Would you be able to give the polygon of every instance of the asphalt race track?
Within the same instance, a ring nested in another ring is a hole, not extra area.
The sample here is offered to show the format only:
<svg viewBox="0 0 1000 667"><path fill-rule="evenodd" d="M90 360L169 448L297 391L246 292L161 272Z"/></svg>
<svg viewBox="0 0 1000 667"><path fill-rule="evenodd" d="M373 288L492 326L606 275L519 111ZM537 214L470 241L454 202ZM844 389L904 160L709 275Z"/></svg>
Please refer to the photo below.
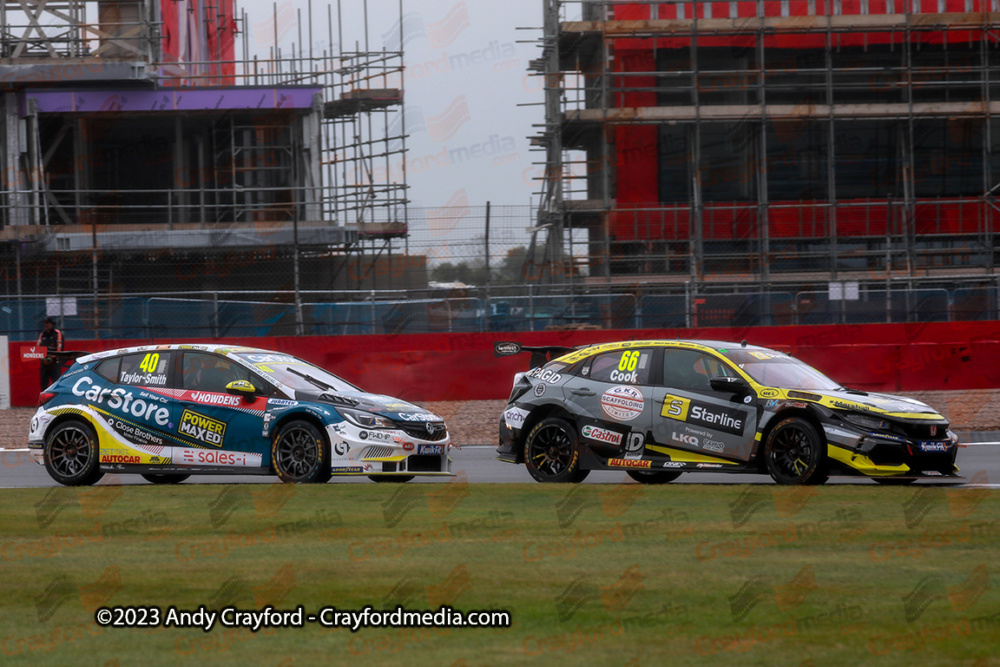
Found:
<svg viewBox="0 0 1000 667"><path fill-rule="evenodd" d="M452 451L452 473L463 474L469 483L529 483L533 482L523 465L512 465L495 460L495 448L491 446L467 446L462 449ZM960 450L957 461L967 482L975 481L976 486L1000 487L1000 433L986 433L964 441L980 440L985 444L972 444ZM35 487L48 487L57 486L43 467L31 462L27 450L0 450L0 488ZM683 475L673 483L730 484L773 484L768 476L709 473L692 473ZM238 476L194 475L182 484L199 483L275 483L278 478L271 476ZM629 479L624 472L614 471L591 472L585 483L617 484ZM828 483L849 483L875 486L874 482L865 479L834 477ZM329 484L358 483L373 483L365 477L346 477L332 480ZM114 481L124 484L150 484L137 475L128 475ZM443 483L441 478L418 478L409 483ZM112 477L107 475L101 483L109 481Z"/></svg>

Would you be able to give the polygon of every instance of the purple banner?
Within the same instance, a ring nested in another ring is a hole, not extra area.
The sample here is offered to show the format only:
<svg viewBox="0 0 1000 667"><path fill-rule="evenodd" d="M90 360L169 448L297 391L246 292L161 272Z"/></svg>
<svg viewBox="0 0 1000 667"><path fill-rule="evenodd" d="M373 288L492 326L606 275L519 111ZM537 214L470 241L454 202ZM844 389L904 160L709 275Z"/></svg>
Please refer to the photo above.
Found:
<svg viewBox="0 0 1000 667"><path fill-rule="evenodd" d="M24 90L25 99L36 99L39 113L157 112L163 111L240 110L308 109L312 106L313 96L321 91L321 87L233 87L235 88L138 90L134 89L61 91L57 90Z"/></svg>

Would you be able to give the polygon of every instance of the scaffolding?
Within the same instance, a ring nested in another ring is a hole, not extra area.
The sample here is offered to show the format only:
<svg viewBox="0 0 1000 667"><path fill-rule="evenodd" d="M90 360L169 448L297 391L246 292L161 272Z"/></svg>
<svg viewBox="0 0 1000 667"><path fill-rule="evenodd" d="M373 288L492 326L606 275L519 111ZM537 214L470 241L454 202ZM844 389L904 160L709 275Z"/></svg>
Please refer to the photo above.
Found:
<svg viewBox="0 0 1000 667"><path fill-rule="evenodd" d="M324 201L337 219L356 228L361 248L366 249L373 259L364 275L375 277L375 262L384 256L390 267L388 288L392 288L394 242L402 239L404 255L409 253L408 190L406 179L406 145L404 91L404 38L402 4L399 0L398 46L372 51L369 40L367 0L364 5L364 40L355 40L353 49L345 49L341 0L338 0L338 65L332 85L332 97L323 107L323 129L328 139L325 144L336 146L336 151L324 159L325 177L331 185Z"/></svg>
<svg viewBox="0 0 1000 667"><path fill-rule="evenodd" d="M568 258L586 263L591 280L688 281L695 284L741 277L748 281L827 280L995 271L998 258L995 243L1000 183L1000 4L994 0L677 1L545 0L540 57L530 63L530 72L542 78L546 118L532 144L544 153L536 232L547 231L546 255L554 282L575 274ZM580 258L570 247L575 229L587 232L587 252Z"/></svg>
<svg viewBox="0 0 1000 667"><path fill-rule="evenodd" d="M209 267L216 252L245 253L262 261L293 256L296 286L300 254L345 268L367 257L371 267L408 238L402 33L397 47L369 50L368 2L351 10L363 9L362 40L345 50L341 3L314 11L312 0L297 12L297 35L282 43L290 9L275 2L252 25L268 27L251 42L250 16L232 0L17 0L0 0L0 74L6 86L2 98L4 205L0 211L0 247L18 268L17 291L22 290L21 261L46 263L61 255L89 253L92 265L88 287L95 295L126 279L119 266L124 255L152 257L168 251ZM80 290L80 270L58 272L33 288L58 293ZM344 282L339 268L331 273L329 288L365 281ZM327 34L325 44L314 47L314 28Z"/></svg>

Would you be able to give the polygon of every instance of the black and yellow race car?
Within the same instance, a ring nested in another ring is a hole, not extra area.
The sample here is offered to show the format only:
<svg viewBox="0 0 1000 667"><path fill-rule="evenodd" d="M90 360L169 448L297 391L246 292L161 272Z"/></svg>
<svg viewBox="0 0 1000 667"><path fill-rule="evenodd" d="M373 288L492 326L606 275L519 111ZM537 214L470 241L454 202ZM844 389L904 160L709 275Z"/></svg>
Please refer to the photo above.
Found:
<svg viewBox="0 0 1000 667"><path fill-rule="evenodd" d="M668 483L684 472L768 473L778 484L821 484L832 475L865 476L882 483L905 484L920 479L960 479L955 463L959 440L943 416L924 403L904 397L848 389L789 354L741 342L650 340L607 343L580 348L530 348L508 342L495 344L495 354L504 356L524 351L533 352L532 370L516 375L508 403L500 418L498 459L525 466L534 479L543 482L579 482L593 470L624 470L639 483Z"/></svg>

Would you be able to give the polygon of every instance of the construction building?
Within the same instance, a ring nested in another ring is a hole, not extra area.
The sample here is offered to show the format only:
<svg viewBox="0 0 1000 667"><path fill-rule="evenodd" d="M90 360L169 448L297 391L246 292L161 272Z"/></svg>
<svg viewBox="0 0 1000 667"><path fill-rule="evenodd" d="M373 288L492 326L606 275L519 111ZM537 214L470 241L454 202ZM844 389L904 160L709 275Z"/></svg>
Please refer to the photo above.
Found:
<svg viewBox="0 0 1000 667"><path fill-rule="evenodd" d="M545 81L545 122L533 143L545 153L538 226L548 231L547 256L552 265L568 267L562 275L576 274L569 257L586 266L592 281L671 281L769 284L778 281L868 280L941 276L995 275L1000 165L1000 4L995 0L836 0L624 2L613 0L545 0L542 54L530 67Z"/></svg>
<svg viewBox="0 0 1000 667"><path fill-rule="evenodd" d="M277 4L252 17L257 34L248 41L248 16L229 0L0 0L0 61L3 191L0 212L0 247L7 295L79 293L98 295L145 291L254 289L266 291L373 287L376 274L419 279L419 272L372 271L373 264L391 260L389 241L407 238L406 176L384 167L404 153L402 38L396 50L368 49L367 36L341 34L341 6L307 7L307 16L279 16ZM286 24L298 30L290 50L279 46Z"/></svg>

